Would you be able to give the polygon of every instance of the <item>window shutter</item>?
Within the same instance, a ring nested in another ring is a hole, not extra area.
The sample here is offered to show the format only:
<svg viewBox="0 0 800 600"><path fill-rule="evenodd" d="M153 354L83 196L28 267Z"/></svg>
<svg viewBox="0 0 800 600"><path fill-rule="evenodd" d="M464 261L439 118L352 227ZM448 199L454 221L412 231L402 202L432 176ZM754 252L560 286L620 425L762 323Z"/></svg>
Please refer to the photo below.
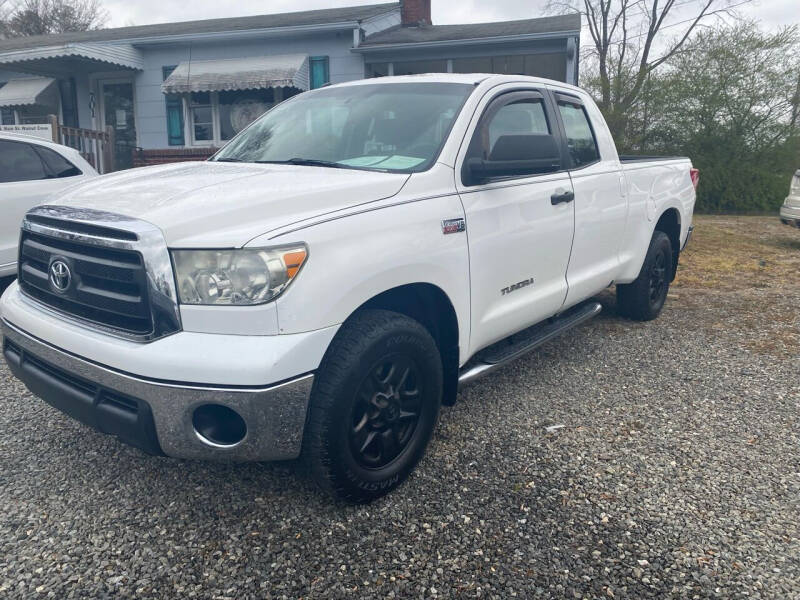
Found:
<svg viewBox="0 0 800 600"><path fill-rule="evenodd" d="M310 57L311 83L311 88L314 89L321 87L329 82L329 57L327 56Z"/></svg>
<svg viewBox="0 0 800 600"><path fill-rule="evenodd" d="M171 94L165 96L167 125L168 143L171 146L181 146L185 145L183 112L182 101L180 95ZM164 66L161 71L165 81L177 66Z"/></svg>

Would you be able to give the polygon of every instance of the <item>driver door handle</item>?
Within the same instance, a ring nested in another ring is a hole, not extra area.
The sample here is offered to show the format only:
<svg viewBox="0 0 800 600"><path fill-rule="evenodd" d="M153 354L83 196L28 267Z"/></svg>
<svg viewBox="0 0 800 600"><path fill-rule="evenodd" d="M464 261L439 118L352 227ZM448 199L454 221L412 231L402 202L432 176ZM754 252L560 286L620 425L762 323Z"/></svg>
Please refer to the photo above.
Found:
<svg viewBox="0 0 800 600"><path fill-rule="evenodd" d="M568 191L561 193L554 193L551 197L551 205L557 205L563 203L568 203L574 200L575 196L573 191Z"/></svg>

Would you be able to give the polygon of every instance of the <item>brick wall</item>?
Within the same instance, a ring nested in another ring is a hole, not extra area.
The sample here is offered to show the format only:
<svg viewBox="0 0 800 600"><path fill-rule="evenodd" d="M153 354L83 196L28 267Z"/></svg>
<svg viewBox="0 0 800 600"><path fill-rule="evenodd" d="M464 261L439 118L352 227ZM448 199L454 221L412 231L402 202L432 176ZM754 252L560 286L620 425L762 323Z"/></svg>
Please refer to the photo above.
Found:
<svg viewBox="0 0 800 600"><path fill-rule="evenodd" d="M145 150L141 149L133 151L133 167L139 167L187 161L200 161L205 160L218 150L215 148L171 148L167 149L155 149Z"/></svg>

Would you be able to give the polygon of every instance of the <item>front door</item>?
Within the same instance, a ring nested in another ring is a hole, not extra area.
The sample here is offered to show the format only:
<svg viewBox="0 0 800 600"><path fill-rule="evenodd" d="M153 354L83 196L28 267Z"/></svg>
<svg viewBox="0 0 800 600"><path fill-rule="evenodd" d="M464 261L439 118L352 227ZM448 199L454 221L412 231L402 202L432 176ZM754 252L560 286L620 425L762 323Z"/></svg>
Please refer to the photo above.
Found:
<svg viewBox="0 0 800 600"><path fill-rule="evenodd" d="M573 191L567 171L555 167L552 172L483 181L476 185L467 185L460 171L456 174L458 189L465 211L469 249L471 284L471 327L470 353L557 313L563 304L567 293L566 275L573 238L574 222L574 207L572 202L554 202L553 198ZM558 135L552 106L541 92L534 90L516 90L500 94L485 103L486 107L471 136L471 140L458 165L471 158L491 158L495 144L501 136Z"/></svg>
<svg viewBox="0 0 800 600"><path fill-rule="evenodd" d="M129 81L105 81L101 83L102 89L102 105L104 126L113 128L114 134L114 169L118 170L133 167L133 152L137 144L136 129L134 111L134 98L133 83Z"/></svg>

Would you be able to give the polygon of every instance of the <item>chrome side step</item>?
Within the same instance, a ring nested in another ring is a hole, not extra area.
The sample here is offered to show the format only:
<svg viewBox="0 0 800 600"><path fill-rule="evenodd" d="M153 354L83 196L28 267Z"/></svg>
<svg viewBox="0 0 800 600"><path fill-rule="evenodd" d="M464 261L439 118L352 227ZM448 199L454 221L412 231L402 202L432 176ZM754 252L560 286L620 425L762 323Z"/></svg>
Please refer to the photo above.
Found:
<svg viewBox="0 0 800 600"><path fill-rule="evenodd" d="M531 351L560 334L586 321L600 313L602 305L595 301L588 301L542 323L537 324L500 341L482 350L473 357L461 370L458 381L460 387L467 384Z"/></svg>

